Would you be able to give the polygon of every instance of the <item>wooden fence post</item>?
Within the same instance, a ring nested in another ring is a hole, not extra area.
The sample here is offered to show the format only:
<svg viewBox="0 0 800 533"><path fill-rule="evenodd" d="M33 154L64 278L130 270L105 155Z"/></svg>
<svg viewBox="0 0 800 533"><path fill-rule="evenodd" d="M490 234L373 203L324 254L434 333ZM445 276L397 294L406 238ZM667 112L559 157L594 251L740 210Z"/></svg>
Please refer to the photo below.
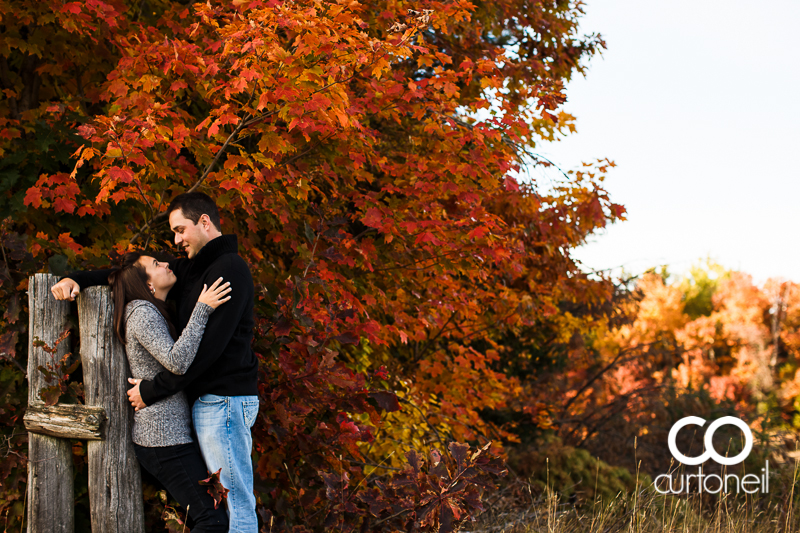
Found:
<svg viewBox="0 0 800 533"><path fill-rule="evenodd" d="M86 405L104 408L108 418L104 440L93 440L88 442L89 487L92 533L144 533L144 518L140 468L134 453L131 437L133 410L127 400L129 369L123 346L116 338L113 331L113 305L108 287L91 287L82 291L78 299L81 349Z"/></svg>
<svg viewBox="0 0 800 533"><path fill-rule="evenodd" d="M27 504L28 520L28 533L72 533L74 529L74 498L72 453L70 440L29 432ZM35 337L52 347L66 326L70 302L54 300L49 290L57 281L57 277L47 274L36 274L29 278L29 356L28 361L29 405L45 404L39 397L39 391L47 385L38 367L58 362L67 353L68 343L61 343L56 353L51 355L41 348L33 346Z"/></svg>

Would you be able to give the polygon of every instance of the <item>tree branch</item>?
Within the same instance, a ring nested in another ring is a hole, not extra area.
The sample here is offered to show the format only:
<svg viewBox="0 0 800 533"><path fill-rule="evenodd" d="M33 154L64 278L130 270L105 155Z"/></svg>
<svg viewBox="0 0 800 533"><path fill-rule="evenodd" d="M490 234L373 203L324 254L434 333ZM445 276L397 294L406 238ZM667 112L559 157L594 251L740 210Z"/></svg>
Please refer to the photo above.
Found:
<svg viewBox="0 0 800 533"><path fill-rule="evenodd" d="M615 365L617 364L622 356L636 349L650 345L652 343L639 346L633 347L626 350L622 350L615 356L613 360L606 365L591 378L579 389L575 395L566 402L562 408L562 416L565 414L570 405L586 390L598 379Z"/></svg>

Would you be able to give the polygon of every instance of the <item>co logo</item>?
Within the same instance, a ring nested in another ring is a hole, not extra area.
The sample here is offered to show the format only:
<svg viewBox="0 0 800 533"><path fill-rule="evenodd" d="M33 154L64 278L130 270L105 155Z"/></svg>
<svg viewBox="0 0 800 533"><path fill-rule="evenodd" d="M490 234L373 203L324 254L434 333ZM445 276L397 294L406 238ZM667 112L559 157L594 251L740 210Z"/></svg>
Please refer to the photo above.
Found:
<svg viewBox="0 0 800 533"><path fill-rule="evenodd" d="M671 429L668 436L668 442L669 450L676 459L682 463L690 466L700 464L711 458L721 465L733 465L742 462L749 454L753 446L753 437L750 429L746 423L739 419L731 416L722 417L709 425L705 433L704 442L705 453L693 458L685 456L677 450L676 439L678 432L687 425L696 425L702 427L707 420L694 416L689 416L679 420ZM715 431L720 427L728 424L736 426L745 434L745 447L738 455L729 458L719 455L713 446L712 440Z"/></svg>

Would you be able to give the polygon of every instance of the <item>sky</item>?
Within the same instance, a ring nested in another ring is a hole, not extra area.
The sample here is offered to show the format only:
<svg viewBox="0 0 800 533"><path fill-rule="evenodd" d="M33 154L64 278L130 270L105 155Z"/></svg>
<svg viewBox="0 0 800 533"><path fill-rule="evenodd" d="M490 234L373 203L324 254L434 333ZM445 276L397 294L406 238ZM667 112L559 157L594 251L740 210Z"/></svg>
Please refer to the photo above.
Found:
<svg viewBox="0 0 800 533"><path fill-rule="evenodd" d="M586 77L579 76L568 84L565 110L576 117L577 132L557 143L542 144L536 151L566 169L577 168L581 162L607 157L616 163L604 184L614 202L626 205L628 220L613 225L574 253L587 270L611 269L636 274L654 266L669 264L669 271L679 275L707 256L726 267L750 273L758 284L773 276L800 282L800 78L800 0L587 0L581 30L601 33L608 46L601 56L592 57Z"/></svg>

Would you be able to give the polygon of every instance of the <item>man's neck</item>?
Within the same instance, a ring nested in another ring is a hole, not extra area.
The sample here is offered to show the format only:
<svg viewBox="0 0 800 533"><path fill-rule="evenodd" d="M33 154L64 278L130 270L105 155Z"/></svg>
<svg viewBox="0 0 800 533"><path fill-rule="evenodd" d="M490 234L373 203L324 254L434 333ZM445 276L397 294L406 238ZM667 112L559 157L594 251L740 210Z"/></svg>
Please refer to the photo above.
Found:
<svg viewBox="0 0 800 533"><path fill-rule="evenodd" d="M209 243L215 239L223 235L221 232L217 232L217 234L215 235L210 235L210 237L208 241L206 241L200 249L198 249L197 253L199 254L208 244ZM195 258L196 256L198 254L195 254Z"/></svg>
<svg viewBox="0 0 800 533"><path fill-rule="evenodd" d="M210 265L216 258L222 254L229 253L238 253L237 239L235 234L230 234L226 235L222 234L220 236L209 241L191 258L193 268L199 268L204 269Z"/></svg>

